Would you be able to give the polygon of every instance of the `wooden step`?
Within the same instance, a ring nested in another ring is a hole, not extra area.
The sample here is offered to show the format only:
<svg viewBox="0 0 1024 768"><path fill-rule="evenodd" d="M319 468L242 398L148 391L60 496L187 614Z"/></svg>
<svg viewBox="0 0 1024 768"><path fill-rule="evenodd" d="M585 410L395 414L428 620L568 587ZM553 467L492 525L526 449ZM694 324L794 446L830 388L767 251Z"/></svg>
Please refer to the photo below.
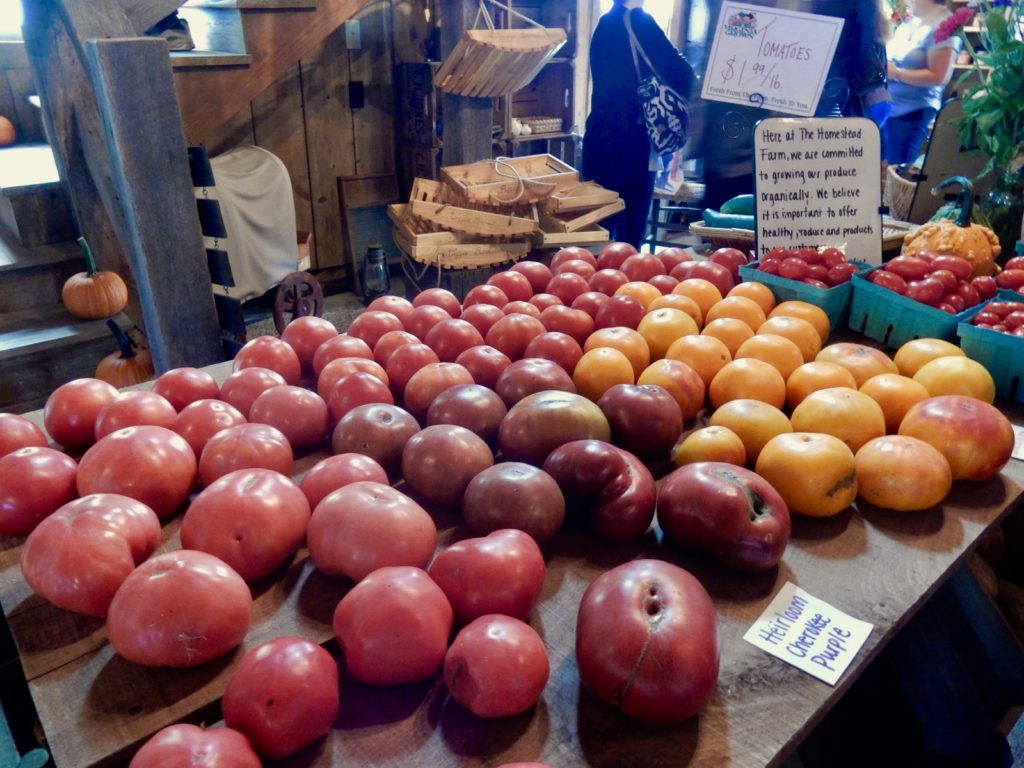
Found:
<svg viewBox="0 0 1024 768"><path fill-rule="evenodd" d="M45 310L37 309L0 315L0 411L23 412L41 407L51 392L60 385L75 378L92 376L101 359L118 348L104 320L82 320L71 315L60 305ZM122 328L129 329L132 323L122 314L116 320Z"/></svg>
<svg viewBox="0 0 1024 768"><path fill-rule="evenodd" d="M0 313L9 313L41 307L50 307L61 302L61 290L66 279L76 273L84 270L84 259L78 246L71 242L66 242L29 247L22 246L9 231L0 228L0 279L4 289L0 292Z"/></svg>
<svg viewBox="0 0 1024 768"><path fill-rule="evenodd" d="M0 148L0 224L14 235L21 245L29 247L73 239L73 227L63 188L51 148L46 143L27 143Z"/></svg>

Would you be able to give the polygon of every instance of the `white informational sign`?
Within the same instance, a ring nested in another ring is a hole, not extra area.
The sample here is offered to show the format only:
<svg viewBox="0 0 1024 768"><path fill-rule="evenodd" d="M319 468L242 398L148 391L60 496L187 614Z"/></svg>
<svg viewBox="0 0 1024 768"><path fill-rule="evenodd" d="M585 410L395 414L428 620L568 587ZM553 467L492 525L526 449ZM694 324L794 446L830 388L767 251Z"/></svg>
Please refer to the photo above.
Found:
<svg viewBox="0 0 1024 768"><path fill-rule="evenodd" d="M848 259L880 265L882 236L880 135L877 126L867 118L769 118L759 122L754 131L755 195L758 257L774 247L831 246L841 248Z"/></svg>
<svg viewBox="0 0 1024 768"><path fill-rule="evenodd" d="M1011 456L1015 459L1024 461L1024 427L1013 425L1013 429L1015 441Z"/></svg>
<svg viewBox="0 0 1024 768"><path fill-rule="evenodd" d="M854 618L813 596L788 581L744 636L744 640L831 685L835 685L855 657L872 630L872 624Z"/></svg>
<svg viewBox="0 0 1024 768"><path fill-rule="evenodd" d="M703 82L702 98L748 106L752 104L783 113L810 116L815 112L845 21L840 18L726 2L721 7Z"/></svg>

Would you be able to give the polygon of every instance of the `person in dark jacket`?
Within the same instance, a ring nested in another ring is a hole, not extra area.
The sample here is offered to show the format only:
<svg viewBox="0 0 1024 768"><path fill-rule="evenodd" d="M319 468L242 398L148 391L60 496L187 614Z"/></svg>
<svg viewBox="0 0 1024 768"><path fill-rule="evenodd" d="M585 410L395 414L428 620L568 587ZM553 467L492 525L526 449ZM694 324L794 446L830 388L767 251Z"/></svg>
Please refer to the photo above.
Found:
<svg viewBox="0 0 1024 768"><path fill-rule="evenodd" d="M671 43L652 17L642 10L643 0L616 0L612 8L599 19L590 44L592 87L591 107L584 136L582 172L584 177L618 193L625 203L625 209L604 223L610 230L611 239L638 246L645 233L656 173L660 168L660 158L654 153L643 122L637 89L639 83L625 24L627 12L639 44L656 70L655 76L681 94L688 95L693 72L687 61ZM639 56L639 65L643 78L652 74L643 59Z"/></svg>

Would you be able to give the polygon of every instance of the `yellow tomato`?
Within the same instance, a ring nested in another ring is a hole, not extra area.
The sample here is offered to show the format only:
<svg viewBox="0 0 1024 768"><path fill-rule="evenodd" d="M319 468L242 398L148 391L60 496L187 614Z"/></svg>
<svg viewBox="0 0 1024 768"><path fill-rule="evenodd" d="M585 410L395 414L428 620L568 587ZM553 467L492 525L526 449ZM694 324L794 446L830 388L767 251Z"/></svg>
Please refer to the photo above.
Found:
<svg viewBox="0 0 1024 768"><path fill-rule="evenodd" d="M879 405L867 395L851 388L835 387L816 391L807 396L792 412L791 421L795 431L826 433L838 438L854 452L869 440L886 434L884 413Z"/></svg>
<svg viewBox="0 0 1024 768"><path fill-rule="evenodd" d="M876 401L882 409L885 419L887 434L896 434L906 412L915 404L929 397L929 393L925 386L911 378L898 374L889 373L876 375L868 380L858 389Z"/></svg>
<svg viewBox="0 0 1024 768"><path fill-rule="evenodd" d="M660 308L646 313L640 321L636 329L646 341L650 352L651 359L656 360L663 358L673 342L685 335L695 335L699 333L699 329L694 319L683 310L675 308Z"/></svg>
<svg viewBox="0 0 1024 768"><path fill-rule="evenodd" d="M986 368L975 360L962 356L948 356L934 359L923 364L913 376L913 380L921 383L931 396L948 395L962 395L972 397L990 404L995 400L995 384L993 378Z"/></svg>
<svg viewBox="0 0 1024 768"><path fill-rule="evenodd" d="M778 408L758 400L742 398L727 402L716 409L708 420L710 426L726 427L739 436L744 446L747 462L752 464L756 460L764 445L775 436L792 431L792 425L784 413Z"/></svg>
<svg viewBox="0 0 1024 768"><path fill-rule="evenodd" d="M773 366L763 361L751 358L744 358L731 361L720 369L713 379L708 389L709 399L713 407L717 408L728 401L743 398L757 399L780 409L784 404L786 397L786 383L781 373Z"/></svg>
<svg viewBox="0 0 1024 768"><path fill-rule="evenodd" d="M812 392L833 387L847 387L856 389L856 381L848 369L836 363L824 361L811 361L802 365L791 373L786 382L787 388L787 406L792 410Z"/></svg>
<svg viewBox="0 0 1024 768"><path fill-rule="evenodd" d="M602 394L616 384L633 384L635 380L631 363L624 353L612 347L597 347L584 353L575 367L572 378L578 394L596 402Z"/></svg>
<svg viewBox="0 0 1024 768"><path fill-rule="evenodd" d="M889 435L871 440L857 451L855 461L860 498L877 507L899 511L912 511L923 510L938 504L946 497L951 489L953 480L950 464L940 451L925 441L906 435Z"/></svg>
<svg viewBox="0 0 1024 768"><path fill-rule="evenodd" d="M804 432L793 432L776 436L764 446L756 462L755 471L771 483L787 503L790 513L815 517L832 516L848 507L856 497L858 488L854 453L842 440L827 434Z"/></svg>
<svg viewBox="0 0 1024 768"><path fill-rule="evenodd" d="M853 342L838 342L826 346L816 355L815 360L834 362L847 368L853 375L858 387L873 376L883 373L898 373L899 371L895 363L882 351L873 347Z"/></svg>
<svg viewBox="0 0 1024 768"><path fill-rule="evenodd" d="M697 335L681 337L674 342L666 352L665 358L676 360L685 363L695 370L704 382L706 388L717 372L732 359L729 349L721 340L711 336Z"/></svg>
<svg viewBox="0 0 1024 768"><path fill-rule="evenodd" d="M965 356L964 351L957 345L941 339L931 338L918 338L906 342L900 346L893 358L899 373L905 376L913 377L920 367L930 361L941 357L956 356Z"/></svg>
<svg viewBox="0 0 1024 768"><path fill-rule="evenodd" d="M725 426L708 426L694 431L677 443L672 452L672 460L676 466L705 461L714 461L743 466L746 461L746 452L743 442L735 432Z"/></svg>

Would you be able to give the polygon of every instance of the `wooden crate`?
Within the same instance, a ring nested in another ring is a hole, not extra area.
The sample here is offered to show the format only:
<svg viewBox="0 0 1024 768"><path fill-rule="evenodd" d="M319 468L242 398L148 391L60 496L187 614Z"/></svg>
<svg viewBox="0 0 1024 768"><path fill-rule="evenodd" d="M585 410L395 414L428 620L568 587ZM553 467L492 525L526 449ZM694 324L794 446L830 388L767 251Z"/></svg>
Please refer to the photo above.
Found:
<svg viewBox="0 0 1024 768"><path fill-rule="evenodd" d="M409 238L401 229L395 228L394 235L396 243L409 257L418 262L442 269L474 269L519 260L530 251L530 242L454 243L425 242L421 237Z"/></svg>
<svg viewBox="0 0 1024 768"><path fill-rule="evenodd" d="M594 182L583 182L572 187L558 191L538 203L539 210L547 214L558 215L571 211L588 210L605 206L613 203L620 198L617 192L605 188Z"/></svg>
<svg viewBox="0 0 1024 768"><path fill-rule="evenodd" d="M596 224L580 230L571 232L555 232L541 231L534 239L535 245L540 248L564 247L574 245L591 245L608 243L610 239L610 231Z"/></svg>
<svg viewBox="0 0 1024 768"><path fill-rule="evenodd" d="M540 154L513 158L501 158L462 165L441 167L442 180L462 199L469 202L490 205L512 205L536 202L560 191L576 186L579 182L579 175L576 170L561 160L549 154Z"/></svg>
<svg viewBox="0 0 1024 768"><path fill-rule="evenodd" d="M542 215L542 227L547 231L576 232L587 228L604 219L609 218L625 208L625 202L617 198L614 202L588 211L571 213L567 216Z"/></svg>
<svg viewBox="0 0 1024 768"><path fill-rule="evenodd" d="M412 216L444 229L485 237L511 237L527 235L538 229L538 223L532 219L459 207L443 203L418 200L413 200L409 205L409 212Z"/></svg>

